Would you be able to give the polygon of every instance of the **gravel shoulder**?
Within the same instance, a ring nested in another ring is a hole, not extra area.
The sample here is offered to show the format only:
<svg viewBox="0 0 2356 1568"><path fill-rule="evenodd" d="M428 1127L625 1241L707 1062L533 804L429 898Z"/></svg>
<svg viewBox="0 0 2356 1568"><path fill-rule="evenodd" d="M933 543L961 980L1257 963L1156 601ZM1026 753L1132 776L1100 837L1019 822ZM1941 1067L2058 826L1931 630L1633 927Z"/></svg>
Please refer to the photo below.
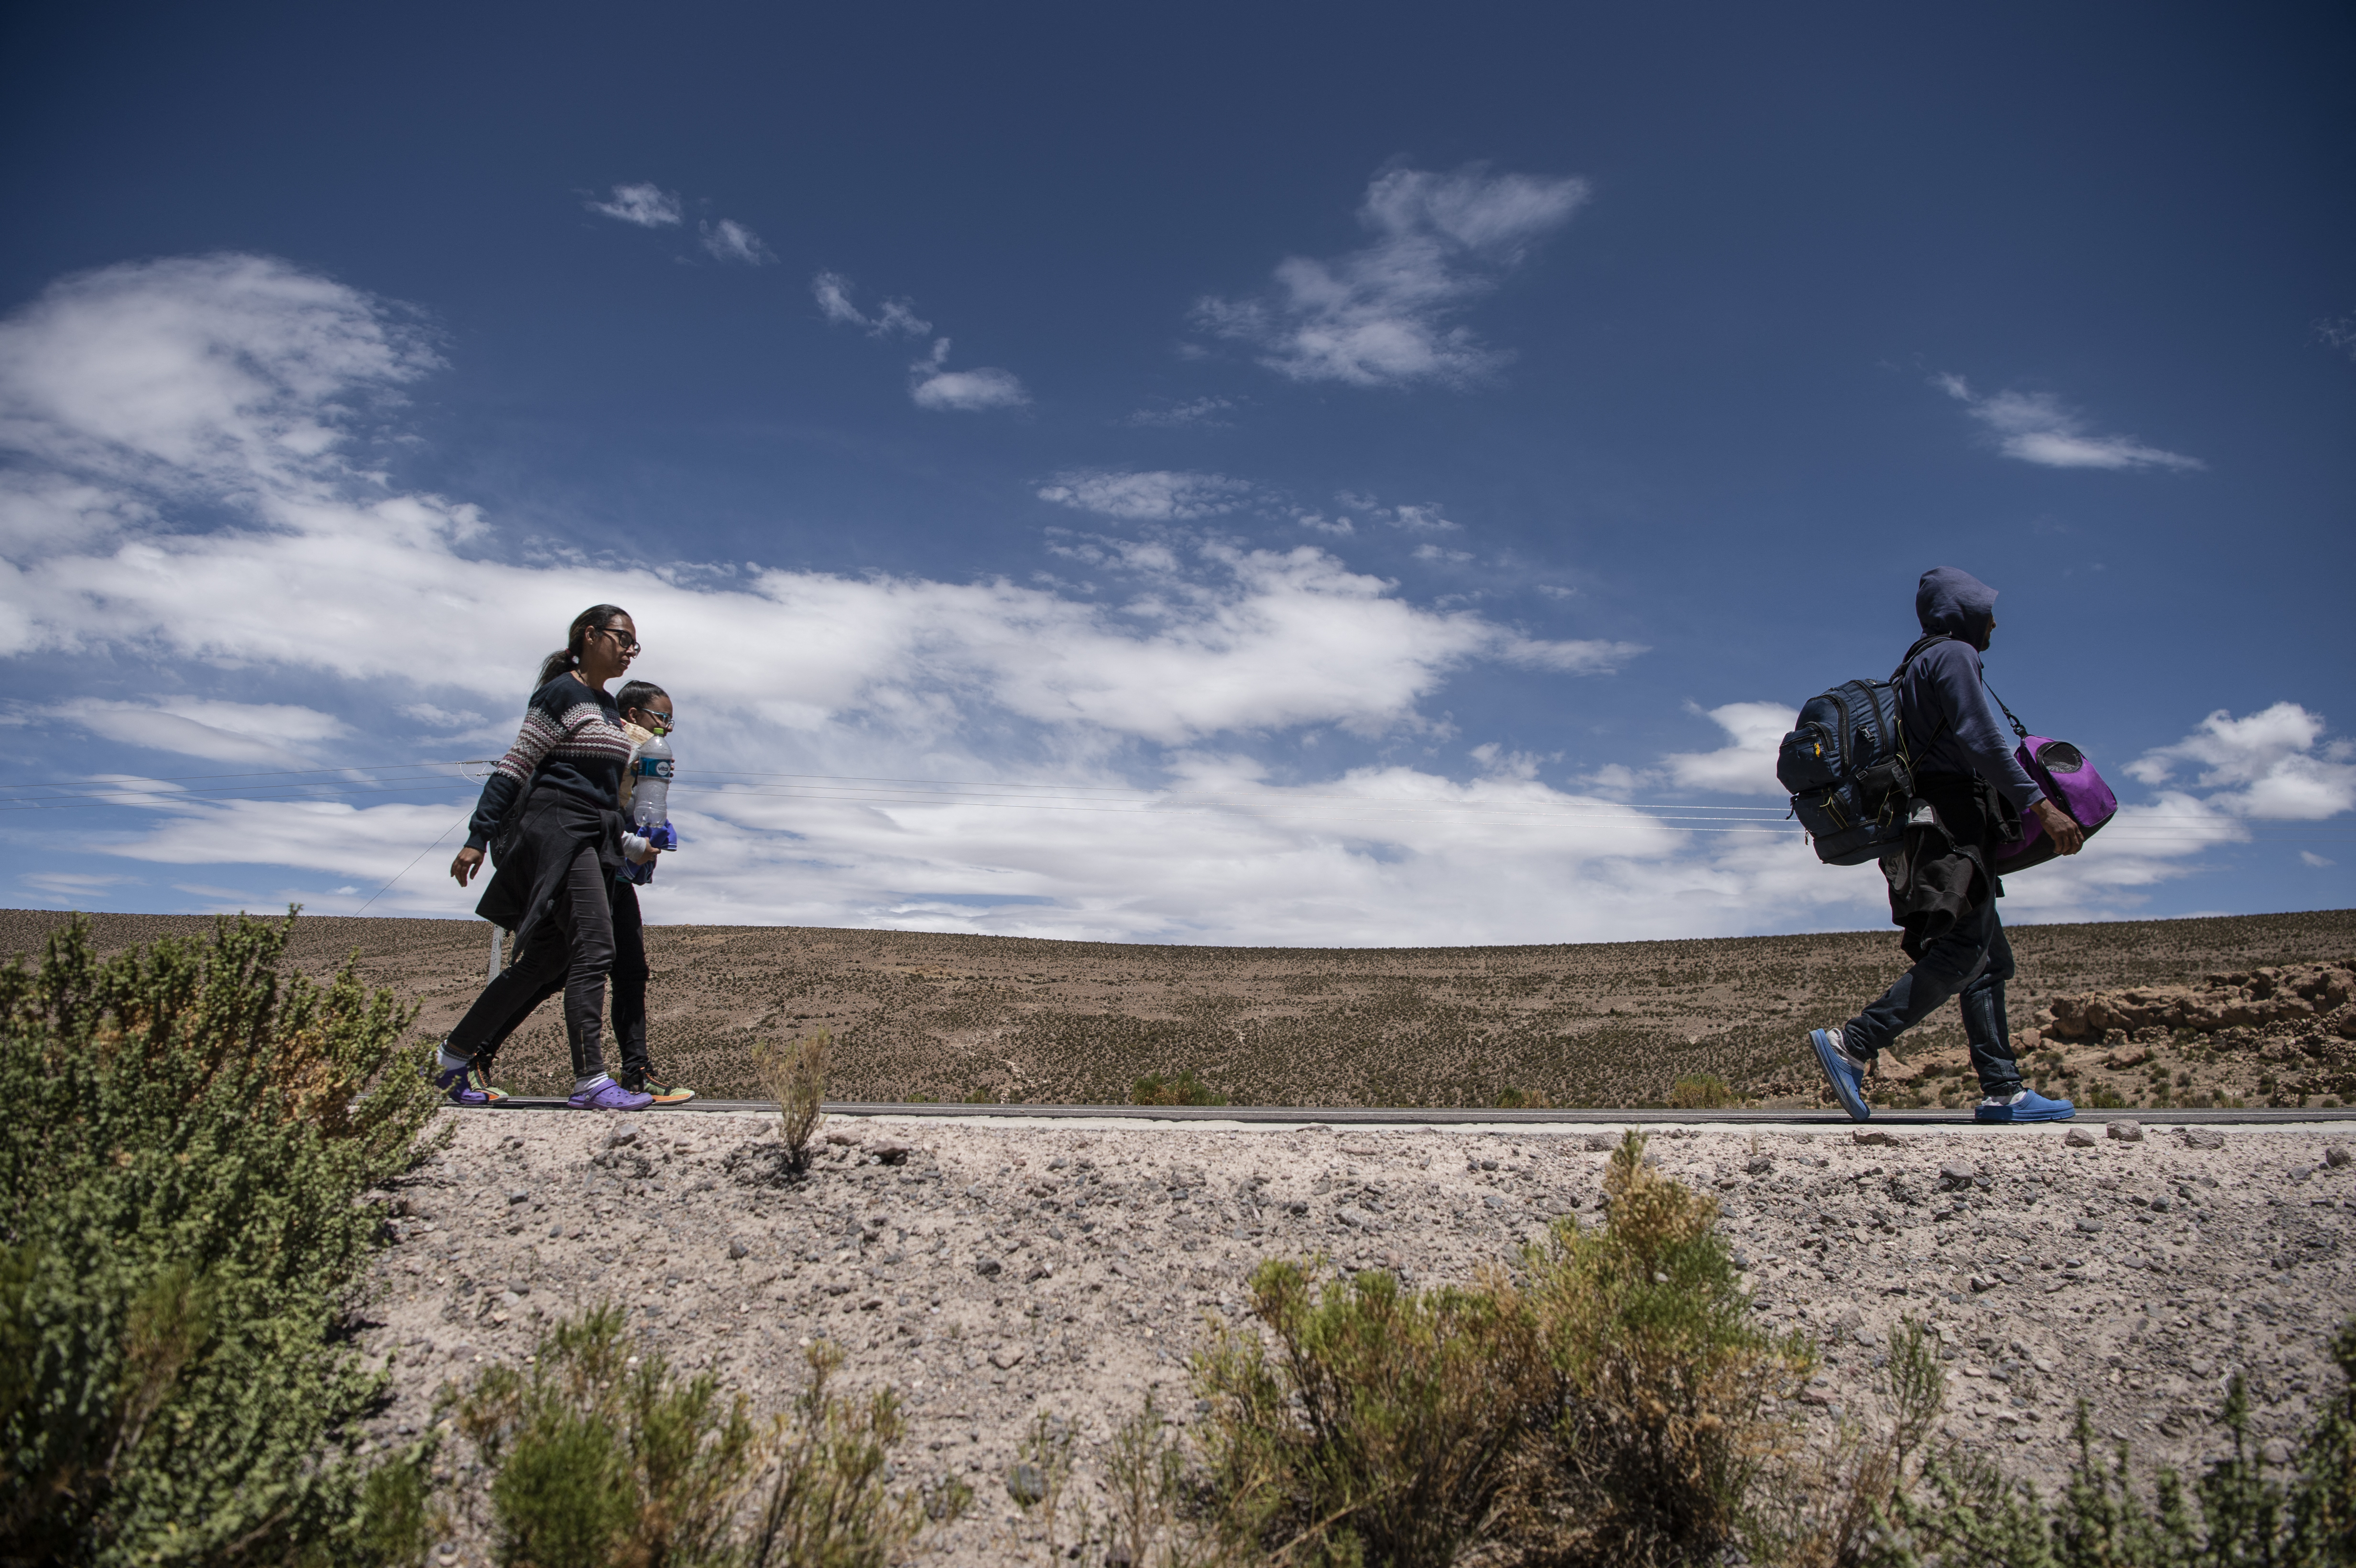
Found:
<svg viewBox="0 0 2356 1568"><path fill-rule="evenodd" d="M363 1351L391 1365L395 1397L375 1435L423 1428L437 1390L491 1362L527 1357L544 1320L608 1299L679 1366L712 1370L766 1413L785 1408L801 1384L801 1345L823 1335L846 1351L842 1388L897 1387L911 1420L897 1467L908 1481L955 1472L976 1487L976 1509L938 1543L958 1563L1039 1561L1003 1483L1035 1413L1074 1424L1081 1495L1096 1500L1098 1447L1151 1391L1181 1424L1194 1418L1184 1359L1207 1315L1239 1316L1249 1268L1267 1255L1324 1254L1337 1268L1389 1268L1417 1285L1467 1279L1560 1215L1596 1216L1610 1135L1594 1130L1118 1127L830 1118L823 1157L802 1180L777 1182L774 1117L447 1111L450 1145L390 1194L393 1233L364 1310ZM2338 1381L2322 1347L2356 1296L2356 1137L2346 1125L2189 1131L2153 1123L2137 1142L2104 1136L2072 1147L2065 1128L1901 1130L1863 1144L1847 1132L1654 1127L1649 1150L1669 1175L1712 1192L1766 1321L1807 1329L1827 1347L1803 1418L1823 1425L1870 1413L1876 1364L1901 1315L1933 1324L1947 1345L1950 1431L2049 1485L2064 1463L2074 1400L2090 1400L2096 1429L2131 1440L2140 1460L2187 1464L2211 1451L2226 1379L2246 1374L2261 1441L2286 1438Z"/></svg>

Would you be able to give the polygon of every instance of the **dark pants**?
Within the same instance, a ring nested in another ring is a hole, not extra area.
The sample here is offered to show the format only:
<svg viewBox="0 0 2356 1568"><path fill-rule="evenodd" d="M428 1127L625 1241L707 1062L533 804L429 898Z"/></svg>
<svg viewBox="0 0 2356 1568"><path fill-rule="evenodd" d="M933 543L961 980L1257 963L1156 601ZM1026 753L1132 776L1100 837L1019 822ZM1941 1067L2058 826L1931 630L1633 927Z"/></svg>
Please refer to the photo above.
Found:
<svg viewBox="0 0 2356 1568"><path fill-rule="evenodd" d="M449 1036L446 1049L487 1066L498 1043L545 997L562 989L568 1040L575 1079L594 1077L604 1072L603 1020L608 976L616 967L616 932L605 888L608 880L594 848L584 845L577 850L558 889L552 909L533 928L509 967L490 982ZM643 979L638 983L642 1010Z"/></svg>
<svg viewBox="0 0 2356 1568"><path fill-rule="evenodd" d="M617 879L608 879L608 901L614 948L612 970L612 1025L621 1061L620 1083L635 1091L644 1083L650 1071L647 1044L646 995L649 971L644 950L641 915L634 885ZM513 1014L496 1029L475 1054L476 1061L487 1074L497 1051L539 1005L563 987L562 976L545 980L535 993L519 1002Z"/></svg>
<svg viewBox="0 0 2356 1568"><path fill-rule="evenodd" d="M2016 973L2012 954L2000 922L1996 900L1991 897L1923 947L1915 965L1843 1029L1842 1043L1849 1056L1869 1061L1904 1031L1923 1020L1952 996L1958 996L1970 1055L1984 1094L2008 1096L2021 1087L2018 1065L2010 1045L2005 1002L2005 983Z"/></svg>

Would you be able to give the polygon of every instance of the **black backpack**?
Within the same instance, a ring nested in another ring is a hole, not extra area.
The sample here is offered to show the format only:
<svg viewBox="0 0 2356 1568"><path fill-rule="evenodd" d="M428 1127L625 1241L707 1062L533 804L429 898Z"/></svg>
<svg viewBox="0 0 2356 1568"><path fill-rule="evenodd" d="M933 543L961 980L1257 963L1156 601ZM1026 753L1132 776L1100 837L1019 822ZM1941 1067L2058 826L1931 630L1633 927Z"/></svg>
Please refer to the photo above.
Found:
<svg viewBox="0 0 2356 1568"><path fill-rule="evenodd" d="M1887 682L1863 679L1844 682L1810 700L1800 711L1798 727L1784 737L1778 751L1777 777L1791 795L1792 810L1824 863L1847 867L1876 859L1900 846L1914 793L1913 763L1900 719L1896 684L1913 657L1948 635L1938 632L1915 642Z"/></svg>

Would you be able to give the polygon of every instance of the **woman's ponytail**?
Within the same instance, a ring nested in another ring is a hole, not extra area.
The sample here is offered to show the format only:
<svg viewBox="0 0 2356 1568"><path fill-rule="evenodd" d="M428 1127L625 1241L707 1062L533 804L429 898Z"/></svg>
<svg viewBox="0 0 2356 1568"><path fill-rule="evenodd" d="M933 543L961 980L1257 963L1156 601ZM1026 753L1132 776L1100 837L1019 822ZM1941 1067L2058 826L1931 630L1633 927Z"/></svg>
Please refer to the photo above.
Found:
<svg viewBox="0 0 2356 1568"><path fill-rule="evenodd" d="M613 604L597 604L583 612L570 625L566 646L551 654L542 661L534 687L535 690L579 666L584 641L590 631L606 628L627 613Z"/></svg>

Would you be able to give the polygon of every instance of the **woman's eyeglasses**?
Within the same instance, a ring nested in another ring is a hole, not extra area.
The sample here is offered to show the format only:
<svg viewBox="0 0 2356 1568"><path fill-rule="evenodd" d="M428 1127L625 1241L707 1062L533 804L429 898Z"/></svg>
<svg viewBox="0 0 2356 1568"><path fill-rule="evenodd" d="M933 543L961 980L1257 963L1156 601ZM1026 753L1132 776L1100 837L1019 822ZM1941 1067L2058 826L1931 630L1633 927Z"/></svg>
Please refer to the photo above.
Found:
<svg viewBox="0 0 2356 1568"><path fill-rule="evenodd" d="M594 628L599 634L614 636L623 653L635 654L642 651L642 645L632 635L624 633L617 628L608 627Z"/></svg>

